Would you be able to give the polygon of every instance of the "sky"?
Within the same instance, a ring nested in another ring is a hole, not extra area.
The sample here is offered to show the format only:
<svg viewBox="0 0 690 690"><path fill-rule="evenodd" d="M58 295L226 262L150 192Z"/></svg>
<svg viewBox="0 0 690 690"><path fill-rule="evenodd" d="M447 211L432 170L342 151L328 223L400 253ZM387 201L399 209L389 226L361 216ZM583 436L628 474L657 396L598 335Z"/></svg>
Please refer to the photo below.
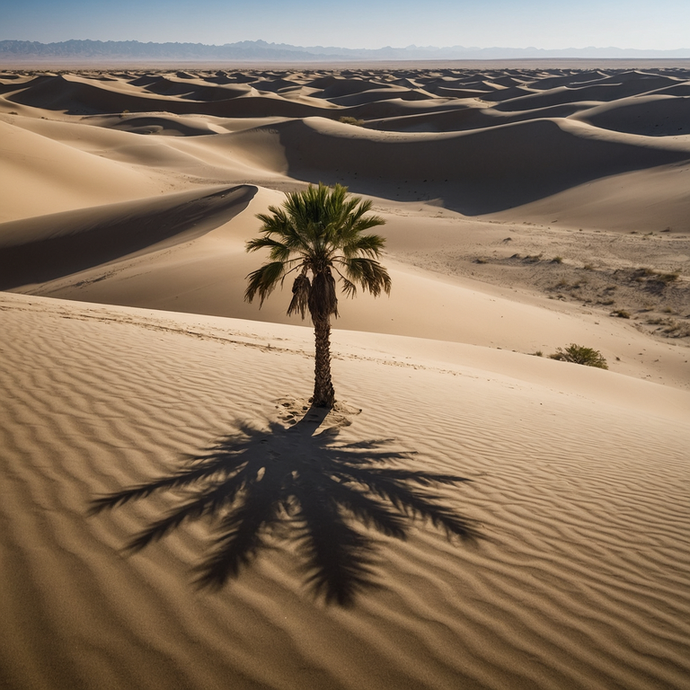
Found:
<svg viewBox="0 0 690 690"><path fill-rule="evenodd" d="M690 0L454 0L208 0L0 0L0 39L27 40L48 43L73 39L189 42L219 45L246 40L259 40L303 46L333 46L353 48L368 48L417 46L514 47L558 48L613 47L628 49L667 49L690 48Z"/></svg>

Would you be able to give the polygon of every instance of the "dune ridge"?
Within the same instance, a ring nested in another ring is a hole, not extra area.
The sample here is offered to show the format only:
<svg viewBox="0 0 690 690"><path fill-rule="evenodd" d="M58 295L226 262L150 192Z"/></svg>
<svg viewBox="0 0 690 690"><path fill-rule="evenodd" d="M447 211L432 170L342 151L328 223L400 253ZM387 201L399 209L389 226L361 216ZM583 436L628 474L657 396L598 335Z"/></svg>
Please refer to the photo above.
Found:
<svg viewBox="0 0 690 690"><path fill-rule="evenodd" d="M0 687L50 689L379 690L685 688L690 674L690 555L688 499L690 420L690 135L686 120L690 73L680 66L621 70L611 65L543 66L532 69L510 66L252 69L0 71L0 358ZM475 545L452 542L420 521L405 541L377 535L373 578L350 609L327 605L308 588L301 553L293 541L276 538L238 578L218 592L194 589L193 570L209 544L211 521L188 521L135 556L123 551L128 539L171 507L171 497L155 496L97 515L87 514L94 498L161 476L243 428L274 453L318 458L326 437L358 449L384 447L401 467L464 476L472 481L437 490L440 504L478 522L483 538ZM285 193L317 182L346 184L380 215L393 288L390 298L342 300L332 334L333 371L339 406L320 423L321 440L306 433L270 436L272 429L292 430L309 409L313 367L311 324L287 317L290 282L259 307L243 301L247 275L266 257L244 251L261 226L255 216L283 203ZM595 348L607 359L608 371L557 361L547 356L571 342Z"/></svg>

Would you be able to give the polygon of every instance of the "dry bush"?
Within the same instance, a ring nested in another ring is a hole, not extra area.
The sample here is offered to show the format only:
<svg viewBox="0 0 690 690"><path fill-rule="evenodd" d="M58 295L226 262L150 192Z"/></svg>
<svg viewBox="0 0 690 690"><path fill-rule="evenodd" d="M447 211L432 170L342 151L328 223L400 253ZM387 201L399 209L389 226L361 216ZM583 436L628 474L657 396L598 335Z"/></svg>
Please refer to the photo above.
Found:
<svg viewBox="0 0 690 690"><path fill-rule="evenodd" d="M560 360L597 368L608 369L607 362L601 353L597 350L583 346L578 345L573 343L565 348L558 348L556 353L550 355L550 359Z"/></svg>

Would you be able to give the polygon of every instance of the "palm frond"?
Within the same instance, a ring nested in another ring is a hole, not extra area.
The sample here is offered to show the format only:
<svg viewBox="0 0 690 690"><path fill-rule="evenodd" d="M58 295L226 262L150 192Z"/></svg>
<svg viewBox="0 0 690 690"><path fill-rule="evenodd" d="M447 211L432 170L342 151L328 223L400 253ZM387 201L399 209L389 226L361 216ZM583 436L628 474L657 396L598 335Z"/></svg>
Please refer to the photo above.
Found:
<svg viewBox="0 0 690 690"><path fill-rule="evenodd" d="M386 268L377 261L369 258L361 257L350 257L338 261L343 267L346 277L353 283L357 284L365 291L369 291L372 295L377 296L384 292L389 295L391 288L391 280Z"/></svg>
<svg viewBox="0 0 690 690"><path fill-rule="evenodd" d="M351 298L355 297L357 292L355 284L347 278L338 270L337 266L334 266L340 280L341 287L347 298Z"/></svg>
<svg viewBox="0 0 690 690"><path fill-rule="evenodd" d="M311 287L311 282L304 272L295 278L292 288L293 296L287 311L288 317L294 313L299 313L303 319L305 318Z"/></svg>
<svg viewBox="0 0 690 690"><path fill-rule="evenodd" d="M286 265L284 261L273 261L262 266L248 275L248 286L245 293L245 301L252 302L255 296L258 294L261 306L265 300L274 290L283 278L286 271Z"/></svg>
<svg viewBox="0 0 690 690"><path fill-rule="evenodd" d="M250 239L246 244L246 251L250 252L265 248L270 249L269 256L271 260L285 262L290 259L291 249L284 243L267 236Z"/></svg>
<svg viewBox="0 0 690 690"><path fill-rule="evenodd" d="M351 238L346 238L342 245L342 250L345 257L350 258L360 255L364 255L370 258L377 259L385 245L385 239L379 235L370 234L364 235L357 233Z"/></svg>

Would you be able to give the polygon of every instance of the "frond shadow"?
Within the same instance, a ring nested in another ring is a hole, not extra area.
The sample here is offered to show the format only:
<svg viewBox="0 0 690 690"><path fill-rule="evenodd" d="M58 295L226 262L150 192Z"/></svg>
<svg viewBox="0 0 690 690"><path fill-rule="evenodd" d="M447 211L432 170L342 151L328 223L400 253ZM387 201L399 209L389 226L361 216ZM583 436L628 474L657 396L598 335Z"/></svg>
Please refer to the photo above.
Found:
<svg viewBox="0 0 690 690"><path fill-rule="evenodd" d="M442 485L456 485L470 480L455 475L407 469L404 462L413 453L391 450L391 438L340 443L338 427L320 428L329 411L312 407L293 427L270 421L267 430L245 423L199 455L185 457L178 468L169 475L97 498L91 503L91 515L158 493L171 493L179 499L176 506L132 538L127 547L135 552L164 537L186 521L210 517L214 529L209 550L195 570L197 586L219 589L254 561L261 550L292 541L301 560L305 582L314 595L344 607L353 604L358 593L375 585L376 545L373 532L404 540L414 520L427 522L444 532L448 540L476 541L480 536L476 523L448 508L434 489Z"/></svg>

